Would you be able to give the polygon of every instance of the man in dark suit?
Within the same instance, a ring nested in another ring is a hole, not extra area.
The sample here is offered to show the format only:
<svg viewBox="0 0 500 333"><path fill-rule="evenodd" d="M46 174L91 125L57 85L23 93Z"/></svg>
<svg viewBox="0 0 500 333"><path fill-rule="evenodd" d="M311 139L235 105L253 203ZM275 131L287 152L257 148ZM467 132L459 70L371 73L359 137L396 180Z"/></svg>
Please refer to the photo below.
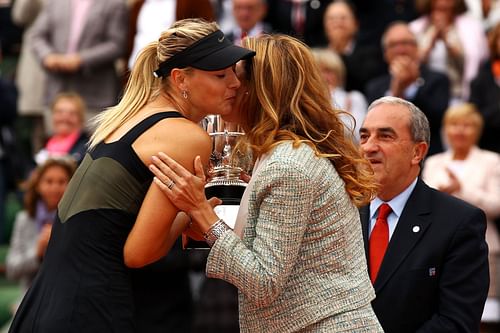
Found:
<svg viewBox="0 0 500 333"><path fill-rule="evenodd" d="M421 163L427 153L430 133L428 121L423 113L413 104L400 98L387 96L378 99L370 105L364 122L360 130L360 143L363 154L370 162L380 187L376 197L369 206L361 207L361 218L370 275L374 284L376 299L371 303L385 333L420 332L479 332L480 321L487 295L489 283L488 250L485 240L486 219L483 211L460 200L431 188L418 178ZM389 214L385 221L378 216L385 203L389 205ZM385 230L385 246L382 238Z"/></svg>
<svg viewBox="0 0 500 333"><path fill-rule="evenodd" d="M271 33L271 28L268 23L262 22L267 12L267 4L266 0L232 0L233 10L233 16L236 24L232 30L226 33L226 37L231 41L237 45L241 45L241 41L246 37L256 37L262 34Z"/></svg>
<svg viewBox="0 0 500 333"><path fill-rule="evenodd" d="M429 155L443 151L440 133L443 115L448 106L450 95L450 84L446 75L431 70L424 65L420 63L416 37L404 22L395 22L389 26L383 36L382 43L384 51L384 57L388 65L389 73L371 80L366 84L365 95L369 103L380 97L388 95L403 98L410 101L422 110L430 122L431 138L429 150Z"/></svg>
<svg viewBox="0 0 500 333"><path fill-rule="evenodd" d="M268 6L268 11L266 20L276 32L290 35L298 38L302 40L308 45L312 47L322 46L326 44L326 39L323 27L323 18L326 7L334 0L267 0Z"/></svg>

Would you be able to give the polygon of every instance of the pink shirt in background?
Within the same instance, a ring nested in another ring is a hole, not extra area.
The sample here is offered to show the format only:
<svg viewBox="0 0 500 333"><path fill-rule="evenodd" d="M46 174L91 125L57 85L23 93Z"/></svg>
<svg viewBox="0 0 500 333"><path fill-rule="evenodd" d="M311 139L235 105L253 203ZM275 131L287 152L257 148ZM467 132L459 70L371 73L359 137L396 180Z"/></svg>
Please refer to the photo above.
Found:
<svg viewBox="0 0 500 333"><path fill-rule="evenodd" d="M82 32L86 22L87 14L94 0L71 0L71 6L72 10L71 15L71 24L68 42L67 54L77 53L78 49L78 45L80 38Z"/></svg>

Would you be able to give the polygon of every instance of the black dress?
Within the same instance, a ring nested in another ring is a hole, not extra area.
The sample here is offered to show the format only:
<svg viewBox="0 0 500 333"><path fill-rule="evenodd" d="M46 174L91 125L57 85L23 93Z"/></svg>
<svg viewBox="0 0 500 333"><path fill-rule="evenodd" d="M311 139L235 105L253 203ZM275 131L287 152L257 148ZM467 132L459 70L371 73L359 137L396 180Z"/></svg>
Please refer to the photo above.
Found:
<svg viewBox="0 0 500 333"><path fill-rule="evenodd" d="M125 266L123 258L123 248L128 235L135 222L139 209L152 180L152 175L131 147L132 143L145 131L159 121L166 118L181 117L178 112L162 112L149 117L138 124L118 141L109 144L99 143L93 150L88 152L71 180L58 208L58 215L53 227L50 242L41 268L30 289L24 298L16 314L9 332L115 332L124 333L136 331L134 301L131 277L131 271Z"/></svg>

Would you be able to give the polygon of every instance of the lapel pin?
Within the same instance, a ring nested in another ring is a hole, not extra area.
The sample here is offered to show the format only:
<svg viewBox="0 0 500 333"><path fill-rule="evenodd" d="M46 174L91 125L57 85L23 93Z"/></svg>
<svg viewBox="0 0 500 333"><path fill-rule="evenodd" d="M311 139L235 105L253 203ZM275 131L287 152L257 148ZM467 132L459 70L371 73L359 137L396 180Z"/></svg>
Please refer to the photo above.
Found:
<svg viewBox="0 0 500 333"><path fill-rule="evenodd" d="M321 6L321 4L319 0L314 0L310 2L310 6L311 8L316 10L317 9Z"/></svg>
<svg viewBox="0 0 500 333"><path fill-rule="evenodd" d="M435 267L431 267L430 269L429 267L429 276L431 277L436 276L436 269Z"/></svg>
<svg viewBox="0 0 500 333"><path fill-rule="evenodd" d="M413 226L412 230L414 233L418 233L420 231L420 227L418 226Z"/></svg>

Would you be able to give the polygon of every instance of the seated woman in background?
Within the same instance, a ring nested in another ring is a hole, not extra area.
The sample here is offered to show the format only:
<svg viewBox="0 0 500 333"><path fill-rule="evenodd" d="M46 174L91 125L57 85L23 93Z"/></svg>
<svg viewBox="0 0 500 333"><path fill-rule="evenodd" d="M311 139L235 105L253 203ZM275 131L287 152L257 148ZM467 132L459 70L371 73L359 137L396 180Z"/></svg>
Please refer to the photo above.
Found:
<svg viewBox="0 0 500 333"><path fill-rule="evenodd" d="M346 126L349 132L352 133L356 141L359 142L359 129L365 117L368 105L363 94L357 90L347 91L344 89L344 85L346 72L345 67L340 57L334 52L328 49L313 49L312 53L327 84L330 92L332 103L335 109L339 109L344 111L352 116L351 118L346 114L338 114Z"/></svg>
<svg viewBox="0 0 500 333"><path fill-rule="evenodd" d="M386 70L386 65L383 59L382 51L379 45L362 44L358 41L360 24L356 16L356 9L352 1L348 0L334 0L326 8L323 21L324 31L328 43L326 47L339 55L346 69L344 85L347 91L355 90L364 91L366 83L371 79L384 74Z"/></svg>
<svg viewBox="0 0 500 333"><path fill-rule="evenodd" d="M427 64L432 69L447 74L451 83L451 103L467 101L469 94L469 88L470 82L476 75L481 62L487 58L488 54L487 40L480 21L466 14L466 6L463 0L417 0L416 4L423 16L411 22L410 27L417 37L423 63Z"/></svg>
<svg viewBox="0 0 500 333"><path fill-rule="evenodd" d="M489 248L490 278L490 288L483 315L483 321L500 321L500 297L499 272L500 246L499 235L492 220L500 215L500 154L481 149L476 146L482 130L483 122L481 115L472 104L465 103L451 107L444 114L444 132L450 148L445 152L431 156L425 161L422 178L430 186L450 194L483 209L488 219L486 238Z"/></svg>
<svg viewBox="0 0 500 333"><path fill-rule="evenodd" d="M51 106L53 134L48 139L45 145L35 156L35 160L37 164L43 163L48 157L57 156L70 155L79 164L83 158L86 150L86 145L89 138L84 129L86 108L84 101L79 94L72 92L65 92L57 95Z"/></svg>
<svg viewBox="0 0 500 333"><path fill-rule="evenodd" d="M52 223L55 217L57 206L75 169L75 164L72 159L48 159L34 170L27 181L24 196L24 209L17 213L6 261L6 273L8 278L20 282L24 293L28 288L36 274L43 259L51 233Z"/></svg>

